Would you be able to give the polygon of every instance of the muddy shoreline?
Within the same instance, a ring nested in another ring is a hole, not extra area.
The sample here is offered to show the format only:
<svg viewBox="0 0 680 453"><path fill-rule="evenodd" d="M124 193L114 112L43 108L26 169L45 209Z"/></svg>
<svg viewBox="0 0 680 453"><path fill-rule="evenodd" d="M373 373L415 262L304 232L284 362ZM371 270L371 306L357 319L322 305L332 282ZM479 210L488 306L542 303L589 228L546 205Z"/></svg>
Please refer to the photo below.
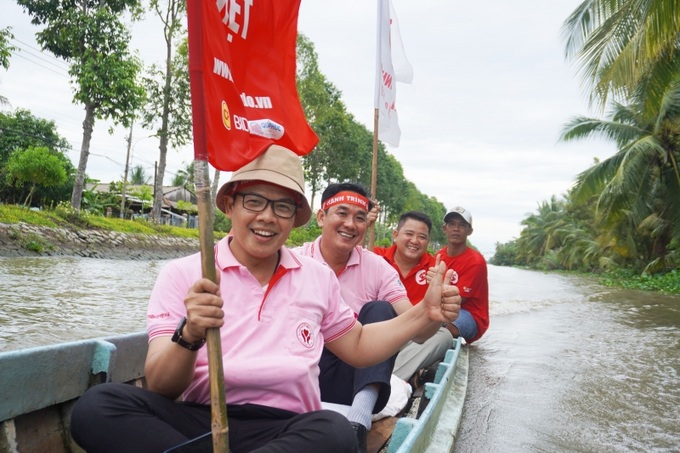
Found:
<svg viewBox="0 0 680 453"><path fill-rule="evenodd" d="M66 227L52 228L22 223L14 224L0 224L0 257L49 256L78 256L91 258L112 259L146 260L167 259L182 257L199 251L199 243L197 239L168 236L139 234L130 234L100 230L78 230Z"/></svg>

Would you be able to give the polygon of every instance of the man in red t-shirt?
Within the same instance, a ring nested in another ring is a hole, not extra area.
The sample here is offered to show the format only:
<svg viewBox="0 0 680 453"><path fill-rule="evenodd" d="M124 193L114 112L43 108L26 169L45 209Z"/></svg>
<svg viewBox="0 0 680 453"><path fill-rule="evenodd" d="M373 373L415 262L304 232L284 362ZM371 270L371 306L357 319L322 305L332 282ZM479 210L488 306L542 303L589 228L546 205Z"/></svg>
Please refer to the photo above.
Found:
<svg viewBox="0 0 680 453"><path fill-rule="evenodd" d="M389 247L375 247L373 251L384 258L398 273L401 280L407 291L407 295L412 304L417 304L423 297L428 287L427 276L428 270L435 265L435 258L427 252L432 225L430 218L424 213L417 211L410 211L401 215L396 229L393 233L393 245ZM411 341L401 349L397 356L393 372L397 376L404 380L409 380L417 371L443 359L446 351L453 346L453 340L451 332L443 326L431 337L421 343Z"/></svg>
<svg viewBox="0 0 680 453"><path fill-rule="evenodd" d="M457 205L444 218L443 230L449 243L435 254L446 264L447 268L454 271L453 278L451 283L457 286L463 299L459 316L454 322L445 325L454 337L462 336L469 343L476 341L484 334L489 325L487 264L484 257L477 251L467 246L467 237L473 233L471 212Z"/></svg>
<svg viewBox="0 0 680 453"><path fill-rule="evenodd" d="M409 300L415 305L422 300L428 287L427 278L427 272L434 264L435 260L433 256L427 252L432 224L430 218L424 213L417 211L410 211L403 214L399 219L397 227L393 232L393 245L389 247L375 247L373 252L384 257L398 273L403 284L406 289Z"/></svg>

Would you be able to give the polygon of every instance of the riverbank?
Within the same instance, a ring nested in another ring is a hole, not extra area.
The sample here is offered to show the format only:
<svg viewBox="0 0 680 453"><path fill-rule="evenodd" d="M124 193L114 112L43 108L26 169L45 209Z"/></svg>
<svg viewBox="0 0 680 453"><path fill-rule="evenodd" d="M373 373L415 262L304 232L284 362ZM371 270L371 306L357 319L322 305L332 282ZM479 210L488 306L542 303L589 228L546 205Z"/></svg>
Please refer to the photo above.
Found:
<svg viewBox="0 0 680 453"><path fill-rule="evenodd" d="M47 256L78 256L91 258L144 260L169 259L185 256L199 250L198 230L188 228L157 226L149 223L82 214L59 207L52 211L35 211L11 205L0 205L0 257ZM602 274L587 276L596 278L600 284L607 286L658 292L666 294L680 294L680 269L665 274L641 275L625 269L618 269ZM293 246L314 240L320 233L320 228L294 228L287 244ZM215 241L226 233L215 231ZM579 275L575 272L552 271L569 275Z"/></svg>
<svg viewBox="0 0 680 453"><path fill-rule="evenodd" d="M136 233L124 233L113 231L94 229L80 229L66 225L58 227L50 227L19 222L10 224L0 223L0 257L57 256L76 256L94 258L145 260L170 259L185 256L199 251L199 240L194 238Z"/></svg>

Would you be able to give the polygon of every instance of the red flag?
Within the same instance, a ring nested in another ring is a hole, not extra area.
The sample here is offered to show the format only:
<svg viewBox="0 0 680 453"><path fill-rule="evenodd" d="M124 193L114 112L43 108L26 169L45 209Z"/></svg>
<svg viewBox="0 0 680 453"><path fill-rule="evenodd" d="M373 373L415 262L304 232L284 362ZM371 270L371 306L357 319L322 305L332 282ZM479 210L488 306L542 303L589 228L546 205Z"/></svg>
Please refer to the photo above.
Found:
<svg viewBox="0 0 680 453"><path fill-rule="evenodd" d="M189 57L195 149L205 149L211 166L224 171L233 171L252 161L273 143L289 148L299 155L309 154L319 140L306 121L296 88L296 52L297 22L300 0L187 0L189 46Z"/></svg>

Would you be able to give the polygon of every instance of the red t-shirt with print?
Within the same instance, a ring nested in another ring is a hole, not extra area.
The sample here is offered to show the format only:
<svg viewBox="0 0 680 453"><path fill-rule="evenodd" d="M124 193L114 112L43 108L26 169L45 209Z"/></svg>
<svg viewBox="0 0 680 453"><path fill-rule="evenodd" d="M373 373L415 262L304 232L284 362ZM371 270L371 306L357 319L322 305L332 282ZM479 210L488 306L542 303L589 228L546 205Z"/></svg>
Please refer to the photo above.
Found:
<svg viewBox="0 0 680 453"><path fill-rule="evenodd" d="M437 254L446 265L448 269L454 269L452 284L457 286L464 301L462 307L470 312L476 322L478 330L477 335L473 338L464 338L469 344L483 336L489 325L488 292L487 264L483 256L477 251L469 247L459 255L452 257L447 254L447 247L443 247Z"/></svg>
<svg viewBox="0 0 680 453"><path fill-rule="evenodd" d="M396 244L389 247L374 247L373 252L384 257L387 262L396 270L407 292L408 297L411 303L415 305L423 299L428 286L426 278L427 272L430 267L434 266L435 260L433 256L427 253L422 256L420 262L413 268L410 271L406 277L402 276L400 270L395 262L394 257L396 250Z"/></svg>

